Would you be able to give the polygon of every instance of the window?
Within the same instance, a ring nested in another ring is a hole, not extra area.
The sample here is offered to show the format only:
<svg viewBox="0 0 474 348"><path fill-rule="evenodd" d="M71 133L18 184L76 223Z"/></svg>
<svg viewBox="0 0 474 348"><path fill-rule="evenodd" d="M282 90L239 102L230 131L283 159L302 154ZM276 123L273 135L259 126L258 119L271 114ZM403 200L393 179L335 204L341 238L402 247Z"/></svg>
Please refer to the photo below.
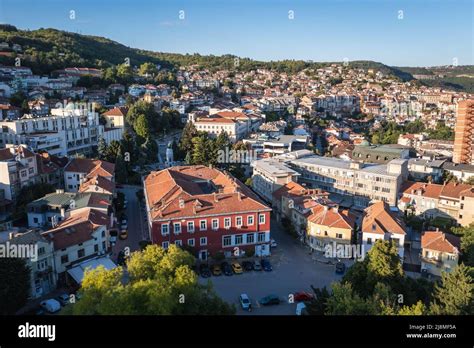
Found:
<svg viewBox="0 0 474 348"><path fill-rule="evenodd" d="M182 246L182 240L175 240L175 245L180 246Z"/></svg>
<svg viewBox="0 0 474 348"><path fill-rule="evenodd" d="M78 258L81 258L85 256L85 250L83 249L79 249L77 252Z"/></svg>
<svg viewBox="0 0 474 348"><path fill-rule="evenodd" d="M447 260L450 261L455 261L455 255L451 254L448 254L447 256Z"/></svg>
<svg viewBox="0 0 474 348"><path fill-rule="evenodd" d="M195 229L194 223L193 221L189 221L188 223L187 221L187 230L189 233L193 233Z"/></svg>
<svg viewBox="0 0 474 348"><path fill-rule="evenodd" d="M29 174L33 174L34 170L33 168L29 168L28 170Z"/></svg>
<svg viewBox="0 0 474 348"><path fill-rule="evenodd" d="M161 227L161 233L162 235L166 235L169 234L169 225L167 224L162 224Z"/></svg>
<svg viewBox="0 0 474 348"><path fill-rule="evenodd" d="M21 171L21 177L26 177L27 175L27 174L26 170L22 170L24 171Z"/></svg>
<svg viewBox="0 0 474 348"><path fill-rule="evenodd" d="M219 226L219 222L218 219L213 219L212 222L212 228L213 230L217 230Z"/></svg>
<svg viewBox="0 0 474 348"><path fill-rule="evenodd" d="M372 244L372 238L367 238L367 244L370 245Z"/></svg>
<svg viewBox="0 0 474 348"><path fill-rule="evenodd" d="M246 236L246 242L247 244L251 244L254 243L254 234L252 233L248 234Z"/></svg>
<svg viewBox="0 0 474 348"><path fill-rule="evenodd" d="M207 237L201 237L200 240L200 245L203 246L207 245Z"/></svg>
<svg viewBox="0 0 474 348"><path fill-rule="evenodd" d="M180 234L181 232L181 224L179 223L174 223L174 233L176 234Z"/></svg>
<svg viewBox="0 0 474 348"><path fill-rule="evenodd" d="M207 224L206 220L200 220L200 230L202 231L207 229Z"/></svg>
<svg viewBox="0 0 474 348"><path fill-rule="evenodd" d="M237 217L236 218L236 226L240 228L242 225L242 218L243 217L239 216Z"/></svg>
<svg viewBox="0 0 474 348"><path fill-rule="evenodd" d="M33 222L36 223L38 223L38 218L33 218Z"/></svg>
<svg viewBox="0 0 474 348"><path fill-rule="evenodd" d="M231 236L223 236L223 246L230 246L231 244Z"/></svg>
<svg viewBox="0 0 474 348"><path fill-rule="evenodd" d="M169 245L169 242L165 241L166 242L162 242L162 247L163 249L167 249Z"/></svg>
<svg viewBox="0 0 474 348"><path fill-rule="evenodd" d="M343 238L343 234L341 233L336 233L336 238L341 239Z"/></svg>
<svg viewBox="0 0 474 348"><path fill-rule="evenodd" d="M96 244L94 246L94 251L96 254L99 250L99 246L100 245Z"/></svg>
<svg viewBox="0 0 474 348"><path fill-rule="evenodd" d="M68 255L62 255L61 258L61 263L63 264L68 262L69 261L68 259Z"/></svg>
<svg viewBox="0 0 474 348"><path fill-rule="evenodd" d="M253 215L249 215L247 218L247 224L249 225L253 225L254 223L254 217Z"/></svg>
<svg viewBox="0 0 474 348"><path fill-rule="evenodd" d="M224 221L224 227L227 229L231 227L231 219L229 218L225 218Z"/></svg>
<svg viewBox="0 0 474 348"><path fill-rule="evenodd" d="M265 240L265 233L258 233L258 237L257 241L260 242L264 242Z"/></svg>
<svg viewBox="0 0 474 348"><path fill-rule="evenodd" d="M106 248L106 243L104 240L102 243L102 250L105 250Z"/></svg>
<svg viewBox="0 0 474 348"><path fill-rule="evenodd" d="M235 245L238 245L243 244L243 235L235 235Z"/></svg>
<svg viewBox="0 0 474 348"><path fill-rule="evenodd" d="M187 243L188 245L189 246L194 247L195 243L195 239L193 237L192 239L188 239Z"/></svg>
<svg viewBox="0 0 474 348"><path fill-rule="evenodd" d="M38 254L41 255L45 253L45 248L44 247L40 247L38 250Z"/></svg>
<svg viewBox="0 0 474 348"><path fill-rule="evenodd" d="M259 214L259 224L264 224L265 222L265 215L263 214Z"/></svg>

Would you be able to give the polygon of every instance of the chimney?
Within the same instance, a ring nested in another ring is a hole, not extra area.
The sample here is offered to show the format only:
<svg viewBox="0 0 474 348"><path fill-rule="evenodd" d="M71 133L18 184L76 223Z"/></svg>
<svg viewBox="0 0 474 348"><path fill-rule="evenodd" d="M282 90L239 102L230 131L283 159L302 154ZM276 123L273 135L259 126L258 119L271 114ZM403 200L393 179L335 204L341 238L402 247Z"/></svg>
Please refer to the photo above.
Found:
<svg viewBox="0 0 474 348"><path fill-rule="evenodd" d="M240 190L238 191L237 192L239 202L240 201L242 201L242 198Z"/></svg>
<svg viewBox="0 0 474 348"><path fill-rule="evenodd" d="M218 196L216 192L215 191L213 195L214 199L214 202L218 202L219 200L218 201Z"/></svg>
<svg viewBox="0 0 474 348"><path fill-rule="evenodd" d="M436 227L436 232L439 232L439 227Z"/></svg>
<svg viewBox="0 0 474 348"><path fill-rule="evenodd" d="M333 207L332 208L332 209L334 213L338 213L338 208L339 207L335 206Z"/></svg>
<svg viewBox="0 0 474 348"><path fill-rule="evenodd" d="M184 199L180 198L179 201L179 207L180 209L184 208Z"/></svg>
<svg viewBox="0 0 474 348"><path fill-rule="evenodd" d="M324 207L324 211L328 211L328 206L326 205L322 206Z"/></svg>

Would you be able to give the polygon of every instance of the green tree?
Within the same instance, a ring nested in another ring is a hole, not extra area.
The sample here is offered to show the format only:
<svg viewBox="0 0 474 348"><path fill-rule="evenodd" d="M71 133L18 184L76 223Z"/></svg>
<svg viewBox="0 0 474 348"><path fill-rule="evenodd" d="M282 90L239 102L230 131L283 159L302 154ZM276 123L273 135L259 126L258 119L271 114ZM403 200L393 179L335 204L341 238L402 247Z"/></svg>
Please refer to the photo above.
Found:
<svg viewBox="0 0 474 348"><path fill-rule="evenodd" d="M83 298L73 305L73 314L105 315L117 314L134 315L227 315L235 313L235 307L227 304L216 295L210 284L204 285L199 284L197 275L191 268L195 261L194 256L172 244L167 251L156 245L147 245L144 250L132 253L127 263L129 282L123 283L122 268L110 270L101 267L91 271L86 271L81 290Z"/></svg>
<svg viewBox="0 0 474 348"><path fill-rule="evenodd" d="M118 155L121 150L121 143L113 139L107 148L106 153L105 160L112 163L115 163Z"/></svg>
<svg viewBox="0 0 474 348"><path fill-rule="evenodd" d="M452 232L457 235L461 237L461 258L464 263L470 267L474 267L474 222L468 226L455 228L452 229Z"/></svg>
<svg viewBox="0 0 474 348"><path fill-rule="evenodd" d="M133 75L133 71L130 65L128 64L119 64L117 68L117 77L121 83L126 84L130 83L132 81Z"/></svg>
<svg viewBox="0 0 474 348"><path fill-rule="evenodd" d="M474 314L474 287L473 278L469 275L470 269L466 266L462 264L452 270L452 272L443 272L442 275L441 283L435 285L434 298L430 308L430 313L434 315L470 315Z"/></svg>
<svg viewBox="0 0 474 348"><path fill-rule="evenodd" d="M144 114L140 114L142 115L139 115L136 121L134 129L138 136L139 136L143 139L147 139L150 135L150 126L149 122L147 118Z"/></svg>
<svg viewBox="0 0 474 348"><path fill-rule="evenodd" d="M5 315L12 315L22 307L25 305L30 294L30 270L24 259L16 258L0 258L0 314Z"/></svg>
<svg viewBox="0 0 474 348"><path fill-rule="evenodd" d="M139 74L143 76L143 75L147 75L154 76L157 74L158 70L156 65L152 63L148 62L146 62L141 65L140 66L139 70Z"/></svg>
<svg viewBox="0 0 474 348"><path fill-rule="evenodd" d="M375 305L369 301L365 300L355 292L354 292L350 283L332 283L332 294L326 301L326 315L371 315L376 314Z"/></svg>
<svg viewBox="0 0 474 348"><path fill-rule="evenodd" d="M193 147L193 141L192 143L193 138L197 136L198 132L196 128L193 123L194 122L187 122L182 132L181 138L180 139L179 148L186 156L191 153L192 153Z"/></svg>
<svg viewBox="0 0 474 348"><path fill-rule="evenodd" d="M101 135L98 140L98 149L97 147L98 155L99 159L104 160L106 159L107 155L107 145L105 140Z"/></svg>

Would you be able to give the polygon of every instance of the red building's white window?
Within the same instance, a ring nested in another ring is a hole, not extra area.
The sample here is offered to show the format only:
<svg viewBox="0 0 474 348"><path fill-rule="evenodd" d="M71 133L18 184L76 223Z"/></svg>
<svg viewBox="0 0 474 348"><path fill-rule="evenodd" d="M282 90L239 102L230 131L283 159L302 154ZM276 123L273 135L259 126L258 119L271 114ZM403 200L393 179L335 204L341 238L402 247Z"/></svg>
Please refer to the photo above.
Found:
<svg viewBox="0 0 474 348"><path fill-rule="evenodd" d="M227 229L231 227L231 219L229 218L225 218L224 221L224 227Z"/></svg>
<svg viewBox="0 0 474 348"><path fill-rule="evenodd" d="M174 233L176 234L180 234L181 232L181 224L179 223L174 223Z"/></svg>
<svg viewBox="0 0 474 348"><path fill-rule="evenodd" d="M169 242L165 241L166 242L162 242L162 247L165 249L167 249L169 245Z"/></svg>
<svg viewBox="0 0 474 348"><path fill-rule="evenodd" d="M253 215L249 215L247 218L247 225L251 226L252 225L254 224L254 217Z"/></svg>
<svg viewBox="0 0 474 348"><path fill-rule="evenodd" d="M219 227L219 223L218 219L213 219L212 222L212 228L213 230L217 230Z"/></svg>
<svg viewBox="0 0 474 348"><path fill-rule="evenodd" d="M166 235L169 234L169 225L167 224L162 224L161 227L161 233L162 235Z"/></svg>
<svg viewBox="0 0 474 348"><path fill-rule="evenodd" d="M189 221L187 224L187 230L189 233L193 233L194 231L194 223L193 221Z"/></svg>
<svg viewBox="0 0 474 348"><path fill-rule="evenodd" d="M243 217L240 216L236 217L236 225L237 227L241 227L242 225L242 218Z"/></svg>
<svg viewBox="0 0 474 348"><path fill-rule="evenodd" d="M207 237L201 237L200 240L200 245L203 246L207 245Z"/></svg>
<svg viewBox="0 0 474 348"><path fill-rule="evenodd" d="M207 229L207 224L206 220L200 220L200 230L202 231Z"/></svg>
<svg viewBox="0 0 474 348"><path fill-rule="evenodd" d="M263 214L259 214L259 224L264 224L265 222L265 215Z"/></svg>
<svg viewBox="0 0 474 348"><path fill-rule="evenodd" d="M195 240L193 237L192 239L188 239L187 243L189 247L190 245L192 248L195 244Z"/></svg>

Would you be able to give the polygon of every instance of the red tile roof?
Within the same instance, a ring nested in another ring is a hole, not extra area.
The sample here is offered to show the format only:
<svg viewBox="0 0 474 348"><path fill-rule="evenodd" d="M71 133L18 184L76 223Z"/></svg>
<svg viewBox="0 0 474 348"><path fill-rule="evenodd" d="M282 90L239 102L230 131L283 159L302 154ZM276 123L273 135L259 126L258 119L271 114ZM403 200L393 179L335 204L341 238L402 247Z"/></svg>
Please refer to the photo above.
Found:
<svg viewBox="0 0 474 348"><path fill-rule="evenodd" d="M106 226L110 223L110 219L106 214L90 208L77 213L60 222L58 226L42 233L43 236L53 242L55 250L63 249L69 247L85 242L91 239L94 231L101 226Z"/></svg>
<svg viewBox="0 0 474 348"><path fill-rule="evenodd" d="M101 189L112 194L115 190L115 184L114 182L103 177L98 175L93 175L95 176L88 176L85 181L81 184L79 188L79 192L95 192L95 191L92 186L96 186Z"/></svg>
<svg viewBox="0 0 474 348"><path fill-rule="evenodd" d="M388 232L396 234L406 235L406 227L404 223L398 215L390 210L388 204L382 201L378 201L370 206L364 210L362 224L362 232L371 233L384 234Z"/></svg>
<svg viewBox="0 0 474 348"><path fill-rule="evenodd" d="M427 249L450 253L459 253L460 247L460 238L456 236L439 231L427 231L423 233L421 242L422 248Z"/></svg>
<svg viewBox="0 0 474 348"><path fill-rule="evenodd" d="M152 219L172 219L187 216L200 216L212 214L220 214L253 211L266 211L270 210L249 188L233 177L216 169L198 165L199 166L179 166L152 173L146 177L144 183L146 199L151 210Z"/></svg>
<svg viewBox="0 0 474 348"><path fill-rule="evenodd" d="M125 117L128 112L128 108L126 107L114 107L114 108L107 111L108 112L103 113L103 115L108 116L121 116Z"/></svg>
<svg viewBox="0 0 474 348"><path fill-rule="evenodd" d="M332 207L325 205L318 204L318 205L311 209L312 214L308 217L308 221L320 225L337 228L348 229L353 229L355 221L355 216L346 211L341 213L336 206Z"/></svg>
<svg viewBox="0 0 474 348"><path fill-rule="evenodd" d="M70 161L66 166L64 170L67 172L74 172L87 174L91 176L97 175L106 176L113 176L115 169L115 164L109 162L98 160L75 158Z"/></svg>
<svg viewBox="0 0 474 348"><path fill-rule="evenodd" d="M440 195L443 189L443 185L434 184L430 184L419 182L415 182L407 181L402 185L401 190L402 193L408 195L416 195L420 191L422 196L430 198L439 198Z"/></svg>

